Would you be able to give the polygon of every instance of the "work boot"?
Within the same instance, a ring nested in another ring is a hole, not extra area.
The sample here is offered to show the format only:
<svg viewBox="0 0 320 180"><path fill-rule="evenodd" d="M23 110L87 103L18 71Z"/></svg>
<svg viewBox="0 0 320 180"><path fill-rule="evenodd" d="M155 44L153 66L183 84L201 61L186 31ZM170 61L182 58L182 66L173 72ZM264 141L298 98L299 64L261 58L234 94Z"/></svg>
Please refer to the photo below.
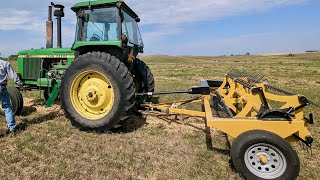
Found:
<svg viewBox="0 0 320 180"><path fill-rule="evenodd" d="M8 129L6 133L9 137L14 138L12 137L16 137L16 135L19 131L18 127L17 129L16 129L12 131Z"/></svg>
<svg viewBox="0 0 320 180"><path fill-rule="evenodd" d="M16 136L17 132L15 131L10 131L9 136L11 138L17 137Z"/></svg>

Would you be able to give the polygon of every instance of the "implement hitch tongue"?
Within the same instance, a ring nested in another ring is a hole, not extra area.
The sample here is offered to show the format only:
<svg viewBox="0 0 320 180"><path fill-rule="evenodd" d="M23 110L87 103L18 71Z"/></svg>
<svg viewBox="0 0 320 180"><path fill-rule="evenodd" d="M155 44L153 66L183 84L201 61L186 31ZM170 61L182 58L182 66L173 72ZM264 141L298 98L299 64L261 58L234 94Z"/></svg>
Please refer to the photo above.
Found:
<svg viewBox="0 0 320 180"><path fill-rule="evenodd" d="M263 75L249 73L244 71L233 70L225 75L224 81L206 80L200 81L200 86L195 86L187 90L179 91L152 92L142 93L137 93L136 96L170 95L171 94L182 94L201 95L201 97L183 101L157 104L149 103L142 104L142 106L153 110L157 110L171 114L181 114L193 116L203 117L209 127L216 128L221 130L231 136L235 138L246 132L254 130L264 130L275 134L289 141L301 141L310 147L313 143L313 139L307 128L309 124L314 124L314 118L312 113L308 118L304 116L303 109L309 105L314 104L305 97L271 85L263 82L262 83ZM182 105L189 103L196 103L202 101L205 111L197 111L185 109ZM219 116L223 113L227 115L223 117Z"/></svg>

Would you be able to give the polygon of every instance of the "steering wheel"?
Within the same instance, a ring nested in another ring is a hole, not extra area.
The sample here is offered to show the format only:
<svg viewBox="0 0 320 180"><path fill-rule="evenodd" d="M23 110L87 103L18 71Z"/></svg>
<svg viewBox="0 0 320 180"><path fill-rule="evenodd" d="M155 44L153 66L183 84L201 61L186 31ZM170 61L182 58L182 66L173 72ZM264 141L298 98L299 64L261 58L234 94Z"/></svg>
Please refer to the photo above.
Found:
<svg viewBox="0 0 320 180"><path fill-rule="evenodd" d="M98 35L94 33L92 37L90 38L92 39L96 39L97 41L101 41L99 40L103 41L103 39Z"/></svg>

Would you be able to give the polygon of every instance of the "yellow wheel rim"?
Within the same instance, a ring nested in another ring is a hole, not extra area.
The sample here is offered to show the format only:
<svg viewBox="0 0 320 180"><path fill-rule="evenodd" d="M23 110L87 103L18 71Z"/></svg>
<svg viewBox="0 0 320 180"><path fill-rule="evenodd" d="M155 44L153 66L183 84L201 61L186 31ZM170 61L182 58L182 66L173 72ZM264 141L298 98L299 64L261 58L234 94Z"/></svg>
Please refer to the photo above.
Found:
<svg viewBox="0 0 320 180"><path fill-rule="evenodd" d="M91 70L83 72L76 77L72 83L70 91L70 95L72 104L76 111L82 116L87 119L94 121L98 120L102 118L108 114L111 110L113 106L114 102L114 91L113 87L108 78L98 71Z"/></svg>

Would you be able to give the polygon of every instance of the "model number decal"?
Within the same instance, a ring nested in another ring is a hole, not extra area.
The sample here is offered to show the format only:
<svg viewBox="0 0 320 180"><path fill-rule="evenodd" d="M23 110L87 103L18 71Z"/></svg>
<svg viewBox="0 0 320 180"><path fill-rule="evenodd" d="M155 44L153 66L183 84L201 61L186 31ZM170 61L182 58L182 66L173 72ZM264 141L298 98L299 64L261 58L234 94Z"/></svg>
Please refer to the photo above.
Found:
<svg viewBox="0 0 320 180"><path fill-rule="evenodd" d="M22 58L75 58L75 56L73 55L20 55L17 57Z"/></svg>

